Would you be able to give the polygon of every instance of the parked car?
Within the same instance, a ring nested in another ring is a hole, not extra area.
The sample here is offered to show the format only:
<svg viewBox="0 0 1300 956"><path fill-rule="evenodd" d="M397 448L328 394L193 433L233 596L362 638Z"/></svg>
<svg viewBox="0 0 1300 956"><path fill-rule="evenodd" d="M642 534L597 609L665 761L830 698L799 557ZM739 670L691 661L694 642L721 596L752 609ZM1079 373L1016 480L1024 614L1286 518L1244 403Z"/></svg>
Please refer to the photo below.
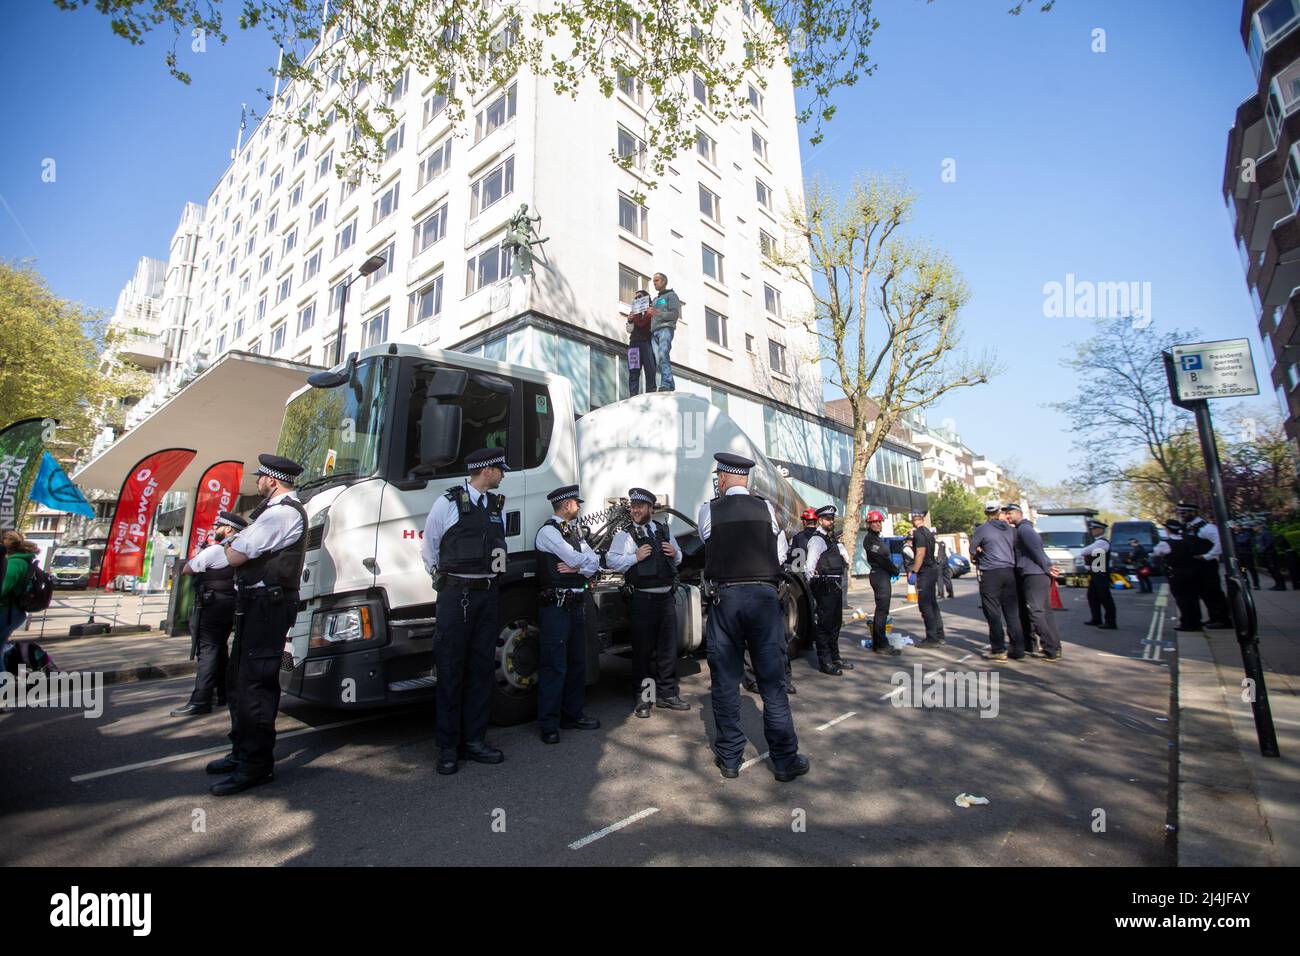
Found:
<svg viewBox="0 0 1300 956"><path fill-rule="evenodd" d="M971 563L967 558L959 554L953 553L949 553L948 564L953 578L960 577L971 570Z"/></svg>
<svg viewBox="0 0 1300 956"><path fill-rule="evenodd" d="M1113 555L1112 569L1128 573L1136 573L1137 569L1131 562L1132 549L1130 540L1137 539L1146 551L1153 575L1159 574L1159 563L1151 560L1153 548L1161 539L1158 528L1152 521L1116 521L1110 530L1110 539Z"/></svg>

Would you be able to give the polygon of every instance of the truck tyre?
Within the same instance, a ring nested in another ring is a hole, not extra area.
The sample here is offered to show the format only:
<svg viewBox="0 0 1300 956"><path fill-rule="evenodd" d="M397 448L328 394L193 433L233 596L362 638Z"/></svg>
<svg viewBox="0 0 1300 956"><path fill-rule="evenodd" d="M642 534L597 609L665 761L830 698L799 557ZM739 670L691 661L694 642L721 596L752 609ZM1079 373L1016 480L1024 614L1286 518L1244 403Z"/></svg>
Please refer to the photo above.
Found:
<svg viewBox="0 0 1300 956"><path fill-rule="evenodd" d="M490 721L497 726L511 726L536 720L537 711L537 683L540 660L539 625L536 595L531 588L516 586L502 592L499 616L500 627L494 652L495 658L494 685L490 708Z"/></svg>
<svg viewBox="0 0 1300 956"><path fill-rule="evenodd" d="M786 629L787 653L792 658L797 657L803 647L807 646L812 640L812 611L809 594L806 588L788 577L783 580L779 590L779 597Z"/></svg>

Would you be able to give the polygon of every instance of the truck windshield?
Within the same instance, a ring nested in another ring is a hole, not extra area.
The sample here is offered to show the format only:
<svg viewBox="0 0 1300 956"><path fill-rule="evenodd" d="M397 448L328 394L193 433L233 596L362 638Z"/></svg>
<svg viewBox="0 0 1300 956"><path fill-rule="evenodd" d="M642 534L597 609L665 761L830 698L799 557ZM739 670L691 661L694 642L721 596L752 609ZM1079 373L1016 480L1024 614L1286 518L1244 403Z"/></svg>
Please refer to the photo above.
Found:
<svg viewBox="0 0 1300 956"><path fill-rule="evenodd" d="M332 476L363 477L372 475L377 469L389 388L389 359L375 356L358 364L349 382L332 389L310 388L290 401L286 408L277 453L301 464L304 470L298 481L301 487Z"/></svg>
<svg viewBox="0 0 1300 956"><path fill-rule="evenodd" d="M57 554L52 557L51 568L69 568L88 569L90 565L90 559L89 555Z"/></svg>
<svg viewBox="0 0 1300 956"><path fill-rule="evenodd" d="M1069 548L1081 548L1086 547L1091 539L1090 535L1085 531L1042 531L1041 536L1044 547Z"/></svg>
<svg viewBox="0 0 1300 956"><path fill-rule="evenodd" d="M1117 547L1129 548L1131 539L1137 539L1142 546L1149 549L1157 542L1154 525L1148 522L1117 522L1113 527L1111 537Z"/></svg>

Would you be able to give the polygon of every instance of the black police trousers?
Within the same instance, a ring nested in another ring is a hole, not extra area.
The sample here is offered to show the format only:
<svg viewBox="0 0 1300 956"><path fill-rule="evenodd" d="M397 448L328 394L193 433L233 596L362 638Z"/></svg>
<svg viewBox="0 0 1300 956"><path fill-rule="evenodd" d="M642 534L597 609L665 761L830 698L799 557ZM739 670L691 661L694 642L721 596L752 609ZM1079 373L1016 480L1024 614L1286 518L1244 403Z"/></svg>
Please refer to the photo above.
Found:
<svg viewBox="0 0 1300 956"><path fill-rule="evenodd" d="M1026 620L1022 623L1026 649L1030 646L1033 634L1037 633L1043 651L1050 654L1059 654L1061 650L1061 640L1049 605L1050 599L1051 577L1047 574L1024 574L1018 576L1022 601L1022 607Z"/></svg>
<svg viewBox="0 0 1300 956"><path fill-rule="evenodd" d="M232 723L230 735L233 757L238 763L238 771L253 776L265 775L273 769L276 734L275 724L280 696L279 672L288 632L297 616L299 592L265 587L241 590L237 599L234 640L227 679L227 697Z"/></svg>
<svg viewBox="0 0 1300 956"><path fill-rule="evenodd" d="M495 580L488 590L467 589L453 577L449 577L437 596L434 655L437 676L436 695L435 737L439 749L454 749L462 744L484 742L488 723L495 665L494 652L499 630L499 592Z"/></svg>
<svg viewBox="0 0 1300 956"><path fill-rule="evenodd" d="M1110 573L1101 573L1091 572L1089 576L1087 599L1091 615L1090 622L1096 624L1103 624L1110 626L1116 624L1116 608L1111 590Z"/></svg>
<svg viewBox="0 0 1300 956"><path fill-rule="evenodd" d="M1170 591L1179 610L1179 627L1185 629L1199 629L1203 623L1197 587L1197 573L1194 567L1181 567L1170 569L1169 579Z"/></svg>
<svg viewBox="0 0 1300 956"><path fill-rule="evenodd" d="M872 570L869 575L869 581L875 600L872 622L872 649L883 649L889 646L886 633L886 627L890 610L892 594L892 573Z"/></svg>
<svg viewBox="0 0 1300 956"><path fill-rule="evenodd" d="M672 592L653 593L634 589L631 604L631 636L637 693L643 695L647 679L654 679L656 699L676 697L679 693L677 670L677 626L676 603Z"/></svg>
<svg viewBox="0 0 1300 956"><path fill-rule="evenodd" d="M940 570L934 565L922 567L916 576L919 609L925 625L926 639L944 640L945 636L941 613L937 601L937 589Z"/></svg>
<svg viewBox="0 0 1300 956"><path fill-rule="evenodd" d="M820 666L827 667L840 661L839 640L843 619L843 604L842 591L838 581L822 580L814 579L811 585L813 599L816 605L815 628L815 644Z"/></svg>
<svg viewBox="0 0 1300 956"><path fill-rule="evenodd" d="M233 592L217 592L212 594L207 603L197 611L198 618L196 639L197 655L195 684L189 703L198 706L212 705L214 694L219 701L227 698L227 679L230 659L228 645L235 617L235 596Z"/></svg>
<svg viewBox="0 0 1300 956"><path fill-rule="evenodd" d="M1231 622L1231 616L1222 586L1220 571L1220 561L1200 559L1197 563L1197 595L1204 602L1209 620L1213 623Z"/></svg>
<svg viewBox="0 0 1300 956"><path fill-rule="evenodd" d="M1007 635L1010 634L1010 652L1016 656L1025 653L1025 634L1021 627L1020 610L1014 568L1007 567L982 570L979 585L982 609L988 622L991 650L995 653L1007 651Z"/></svg>

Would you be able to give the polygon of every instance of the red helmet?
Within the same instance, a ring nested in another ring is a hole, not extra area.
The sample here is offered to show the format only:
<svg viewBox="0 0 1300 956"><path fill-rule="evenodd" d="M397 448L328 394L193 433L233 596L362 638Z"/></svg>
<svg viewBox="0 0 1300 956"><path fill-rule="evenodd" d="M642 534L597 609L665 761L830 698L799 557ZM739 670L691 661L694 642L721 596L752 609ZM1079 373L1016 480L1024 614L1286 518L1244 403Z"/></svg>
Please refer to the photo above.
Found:
<svg viewBox="0 0 1300 956"><path fill-rule="evenodd" d="M815 510L809 506L801 513L801 521L817 521L817 516Z"/></svg>
<svg viewBox="0 0 1300 956"><path fill-rule="evenodd" d="M867 518L868 523L873 522L882 522L885 520L883 514L876 510L868 511Z"/></svg>

